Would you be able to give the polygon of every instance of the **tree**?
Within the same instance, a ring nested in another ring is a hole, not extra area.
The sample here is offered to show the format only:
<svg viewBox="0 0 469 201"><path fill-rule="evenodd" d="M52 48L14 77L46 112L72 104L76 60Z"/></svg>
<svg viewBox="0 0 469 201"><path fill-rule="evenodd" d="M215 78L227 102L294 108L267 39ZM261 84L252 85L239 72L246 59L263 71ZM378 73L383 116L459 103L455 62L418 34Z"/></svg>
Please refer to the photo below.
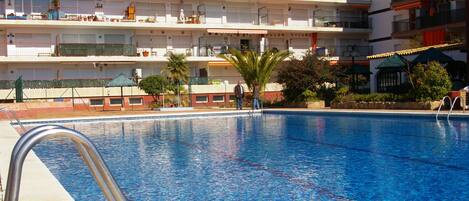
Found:
<svg viewBox="0 0 469 201"><path fill-rule="evenodd" d="M243 78L245 82L248 87L253 93L254 98L257 99L262 91L263 91L266 85L270 80L273 72L277 67L283 61L290 56L290 53L286 51L267 51L259 55L256 51L242 51L244 52L231 48L228 51L229 54L223 54L219 56L219 57L224 59L232 65L233 65Z"/></svg>
<svg viewBox="0 0 469 201"><path fill-rule="evenodd" d="M154 102L158 101L159 97L160 94L163 93L174 90L174 88L172 84L164 77L159 75L152 75L141 80L138 85L140 89L141 89L146 93L152 96L154 100Z"/></svg>
<svg viewBox="0 0 469 201"><path fill-rule="evenodd" d="M328 87L326 83L335 83L339 77L343 76L343 69L339 66L331 66L329 61L318 58L317 56L308 51L301 59L292 58L283 68L279 69L278 76L278 82L284 86L282 92L286 100L290 102L297 102L306 101L304 94L306 92L311 92L315 93L321 98L325 98L330 95L326 94L321 94L320 92L330 93L326 88ZM335 97L327 97L329 100Z"/></svg>
<svg viewBox="0 0 469 201"><path fill-rule="evenodd" d="M178 86L176 89L178 98L178 106L180 106L180 88L181 82L186 83L187 83L189 79L190 69L186 59L186 56L183 54L172 54L172 53L169 55L167 67L163 70L163 74L167 76L170 81Z"/></svg>
<svg viewBox="0 0 469 201"><path fill-rule="evenodd" d="M416 101L427 101L438 100L447 94L450 90L452 85L450 79L449 75L445 69L440 63L436 62L431 62L426 65L422 64L417 64L412 70L409 77L410 81L412 81L415 87L410 91L409 95L413 97Z"/></svg>

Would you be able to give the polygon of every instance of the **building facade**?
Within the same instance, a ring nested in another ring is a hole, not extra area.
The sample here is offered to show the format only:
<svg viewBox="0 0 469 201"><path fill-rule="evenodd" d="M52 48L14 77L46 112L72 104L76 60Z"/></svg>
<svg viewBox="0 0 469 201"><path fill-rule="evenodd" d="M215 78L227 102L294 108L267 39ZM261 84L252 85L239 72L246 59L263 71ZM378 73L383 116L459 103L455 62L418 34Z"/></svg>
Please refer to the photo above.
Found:
<svg viewBox="0 0 469 201"><path fill-rule="evenodd" d="M368 41L371 29L368 20L368 10L372 0L298 0L282 1L274 0L241 2L237 1L202 1L179 0L175 1L145 0L5 0L0 2L0 66L0 81L11 82L21 76L26 81L53 81L83 83L88 79L90 84L95 80L108 80L122 73L129 77L137 77L142 78L160 73L166 64L168 53L185 53L191 69L191 83L192 103L202 105L218 105L227 101L227 88L230 93L235 83L241 79L236 70L217 56L225 52L229 48L262 52L268 49L289 50L297 57L301 57L306 51L310 50L336 63L346 63L352 60L366 64L366 58L371 52ZM89 105L94 97L116 96L113 90L97 86L74 86ZM61 93L60 89L51 89L46 93L38 89L27 89L29 98L46 98L53 99L70 97L70 91ZM1 99L13 99L8 87L4 86L0 93ZM271 82L268 87L268 92L277 93L281 90L281 86ZM144 97L144 93L135 88L132 93Z"/></svg>
<svg viewBox="0 0 469 201"><path fill-rule="evenodd" d="M433 47L439 49L444 53L459 62L467 62L467 51L465 46L466 36L466 0L448 0L444 1L432 0L382 0L380 1L373 1L370 8L369 15L373 27L370 37L370 47L372 45L373 55L370 55L370 69L372 73L370 86L372 92L389 92L385 88L392 88L400 84L406 80L395 82L398 76L394 73L382 74L376 68L383 60L397 53L403 56L411 62L420 52ZM464 81L458 78L457 82L468 82L467 73ZM465 72L469 67L465 66Z"/></svg>

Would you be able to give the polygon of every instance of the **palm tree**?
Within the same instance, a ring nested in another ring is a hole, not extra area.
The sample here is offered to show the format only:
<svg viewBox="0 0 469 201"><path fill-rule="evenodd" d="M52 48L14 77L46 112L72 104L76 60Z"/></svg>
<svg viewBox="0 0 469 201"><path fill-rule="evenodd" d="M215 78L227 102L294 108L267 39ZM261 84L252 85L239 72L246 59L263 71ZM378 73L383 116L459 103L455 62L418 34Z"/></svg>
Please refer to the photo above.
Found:
<svg viewBox="0 0 469 201"><path fill-rule="evenodd" d="M259 55L256 51L241 51L234 49L228 49L229 54L224 54L220 55L220 59L221 57L234 66L241 75L249 89L253 92L254 102L258 101L260 94L264 89L266 85L269 81L273 72L280 63L290 56L290 53L287 51L273 51L269 50Z"/></svg>
<svg viewBox="0 0 469 201"><path fill-rule="evenodd" d="M186 60L186 56L183 54L172 54L172 53L169 55L167 67L163 69L163 73L167 76L170 81L177 85L178 106L180 106L180 88L181 82L186 83L188 82L189 78L190 69L188 64Z"/></svg>

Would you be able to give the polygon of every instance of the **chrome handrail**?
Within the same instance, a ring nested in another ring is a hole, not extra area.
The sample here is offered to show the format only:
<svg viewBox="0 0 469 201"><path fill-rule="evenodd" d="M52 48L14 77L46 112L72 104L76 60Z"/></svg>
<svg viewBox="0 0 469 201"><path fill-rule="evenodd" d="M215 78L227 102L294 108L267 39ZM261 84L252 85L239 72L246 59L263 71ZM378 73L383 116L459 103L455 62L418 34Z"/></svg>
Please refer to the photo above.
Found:
<svg viewBox="0 0 469 201"><path fill-rule="evenodd" d="M462 100L461 96L456 96L458 97L454 98L453 103L452 103L449 111L447 115L447 120L449 121L450 116L452 112L457 100L459 99L461 102Z"/></svg>
<svg viewBox="0 0 469 201"><path fill-rule="evenodd" d="M7 183L5 191L5 201L18 201L19 196L22 168L25 159L30 150L37 144L43 140L47 139L64 137L73 141L79 153L82 157L85 163L89 168L97 183L108 201L126 201L126 199L105 163L93 143L84 135L77 131L61 126L44 125L32 129L23 135L18 141L13 149L11 156L8 175Z"/></svg>
<svg viewBox="0 0 469 201"><path fill-rule="evenodd" d="M438 120L439 112L440 114L441 109L445 102L444 102L447 98L450 102L450 106L452 105L452 101L450 97L448 96L444 96L440 102L439 108L437 113L436 116L436 120Z"/></svg>

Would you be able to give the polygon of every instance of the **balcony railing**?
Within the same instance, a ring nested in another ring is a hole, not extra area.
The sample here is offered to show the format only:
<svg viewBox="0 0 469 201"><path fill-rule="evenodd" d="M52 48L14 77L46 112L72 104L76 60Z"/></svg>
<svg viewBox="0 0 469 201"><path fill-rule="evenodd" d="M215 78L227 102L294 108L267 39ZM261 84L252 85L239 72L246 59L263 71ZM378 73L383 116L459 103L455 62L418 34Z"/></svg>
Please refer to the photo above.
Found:
<svg viewBox="0 0 469 201"><path fill-rule="evenodd" d="M359 46L351 45L349 46L325 46L316 48L316 53L318 56L333 57L356 57L356 58L368 56L372 54L372 47L370 46Z"/></svg>
<svg viewBox="0 0 469 201"><path fill-rule="evenodd" d="M314 22L313 26L320 27L331 27L352 28L363 28L365 29L370 28L368 20L366 17L347 17L327 16L315 16L314 18Z"/></svg>
<svg viewBox="0 0 469 201"><path fill-rule="evenodd" d="M55 55L62 56L137 56L137 51L136 46L131 44L88 44L66 43L62 43L57 46L57 54Z"/></svg>
<svg viewBox="0 0 469 201"><path fill-rule="evenodd" d="M394 4L400 4L409 2L409 3L417 1L421 1L419 0L392 0L391 3Z"/></svg>
<svg viewBox="0 0 469 201"><path fill-rule="evenodd" d="M465 21L466 9L456 9L458 10L453 10L445 12L438 13L433 16L425 16L419 17L414 20L408 20L410 19L395 21L393 23L393 33L405 32L422 29L449 24Z"/></svg>
<svg viewBox="0 0 469 201"><path fill-rule="evenodd" d="M226 54L230 48L233 48L242 51L254 51L259 52L259 48L256 47L235 45L202 45L200 46L199 47L199 55L197 56L206 56L213 57L217 56L221 54Z"/></svg>

